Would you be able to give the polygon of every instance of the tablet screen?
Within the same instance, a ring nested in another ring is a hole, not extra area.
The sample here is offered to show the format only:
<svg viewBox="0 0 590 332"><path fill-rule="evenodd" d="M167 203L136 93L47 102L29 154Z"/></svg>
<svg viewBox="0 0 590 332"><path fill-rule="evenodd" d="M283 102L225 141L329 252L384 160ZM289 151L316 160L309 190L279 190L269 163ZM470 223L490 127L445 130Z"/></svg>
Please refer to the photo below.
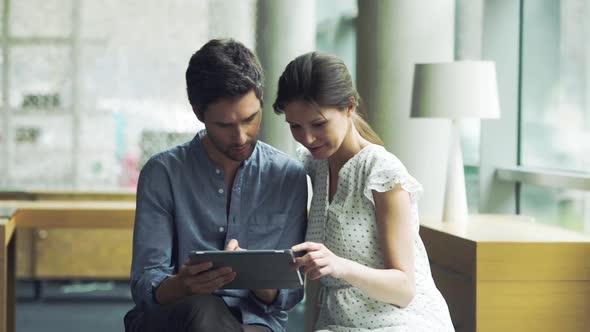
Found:
<svg viewBox="0 0 590 332"><path fill-rule="evenodd" d="M231 267L236 274L236 278L231 282L225 285L223 289L262 289L266 288L270 289L299 288L303 287L303 281L299 270L293 269L292 264L295 260L291 250L287 249L285 250L250 250L228 251L194 251L190 252L189 256L191 264L197 264L207 262L213 262L213 268L227 267Z"/></svg>

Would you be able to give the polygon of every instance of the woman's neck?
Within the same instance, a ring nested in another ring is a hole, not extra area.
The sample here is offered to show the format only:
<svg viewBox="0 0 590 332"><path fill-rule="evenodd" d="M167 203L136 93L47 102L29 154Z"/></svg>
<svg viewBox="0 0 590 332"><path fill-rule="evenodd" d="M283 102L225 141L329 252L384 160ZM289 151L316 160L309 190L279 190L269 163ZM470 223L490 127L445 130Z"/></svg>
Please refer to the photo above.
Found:
<svg viewBox="0 0 590 332"><path fill-rule="evenodd" d="M342 143L336 152L332 156L328 158L328 161L331 173L332 174L336 175L346 162L356 155L358 153L365 147L371 143L360 135L360 134L354 125L351 122L350 130L345 137Z"/></svg>

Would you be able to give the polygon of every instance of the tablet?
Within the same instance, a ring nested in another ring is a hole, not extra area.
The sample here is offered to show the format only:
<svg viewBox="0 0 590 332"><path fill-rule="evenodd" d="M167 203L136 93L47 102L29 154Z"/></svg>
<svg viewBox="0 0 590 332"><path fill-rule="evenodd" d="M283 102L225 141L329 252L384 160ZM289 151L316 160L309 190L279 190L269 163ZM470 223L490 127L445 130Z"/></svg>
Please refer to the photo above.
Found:
<svg viewBox="0 0 590 332"><path fill-rule="evenodd" d="M226 289L274 289L297 288L303 287L303 281L299 270L295 270L291 267L291 263L295 262L293 252L289 249L284 250L250 250L228 251L193 251L188 254L192 265L207 262L213 262L213 268L227 267L231 267L236 274L235 279L221 288Z"/></svg>

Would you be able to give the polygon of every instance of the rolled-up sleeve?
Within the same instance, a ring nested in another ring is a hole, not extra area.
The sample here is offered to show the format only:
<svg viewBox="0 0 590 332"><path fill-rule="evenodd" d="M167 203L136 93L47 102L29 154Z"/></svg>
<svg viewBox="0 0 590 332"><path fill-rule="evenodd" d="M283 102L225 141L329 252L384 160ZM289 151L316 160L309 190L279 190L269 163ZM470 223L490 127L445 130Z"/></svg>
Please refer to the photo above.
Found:
<svg viewBox="0 0 590 332"><path fill-rule="evenodd" d="M174 273L175 267L172 261L174 219L172 195L168 172L163 164L156 159L151 158L141 171L138 184L135 221L133 239L133 254L131 272L131 289L133 299L139 310L150 312L159 306L155 298L155 291L162 281Z"/></svg>

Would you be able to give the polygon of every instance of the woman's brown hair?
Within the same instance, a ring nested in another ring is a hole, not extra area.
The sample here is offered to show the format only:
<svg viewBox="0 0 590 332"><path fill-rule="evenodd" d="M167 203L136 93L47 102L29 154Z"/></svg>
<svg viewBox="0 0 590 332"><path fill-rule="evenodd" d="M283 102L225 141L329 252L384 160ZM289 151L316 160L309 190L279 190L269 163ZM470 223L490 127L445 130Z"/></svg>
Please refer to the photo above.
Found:
<svg viewBox="0 0 590 332"><path fill-rule="evenodd" d="M357 111L353 113L353 123L362 137L372 143L382 145L383 142L362 116L360 107L361 103L360 97L353 85L351 76L344 62L336 56L315 52L310 52L297 57L289 63L279 79L277 97L273 105L274 113L283 114L285 106L291 102L302 101L318 107L332 107L340 109L344 109L354 102Z"/></svg>

